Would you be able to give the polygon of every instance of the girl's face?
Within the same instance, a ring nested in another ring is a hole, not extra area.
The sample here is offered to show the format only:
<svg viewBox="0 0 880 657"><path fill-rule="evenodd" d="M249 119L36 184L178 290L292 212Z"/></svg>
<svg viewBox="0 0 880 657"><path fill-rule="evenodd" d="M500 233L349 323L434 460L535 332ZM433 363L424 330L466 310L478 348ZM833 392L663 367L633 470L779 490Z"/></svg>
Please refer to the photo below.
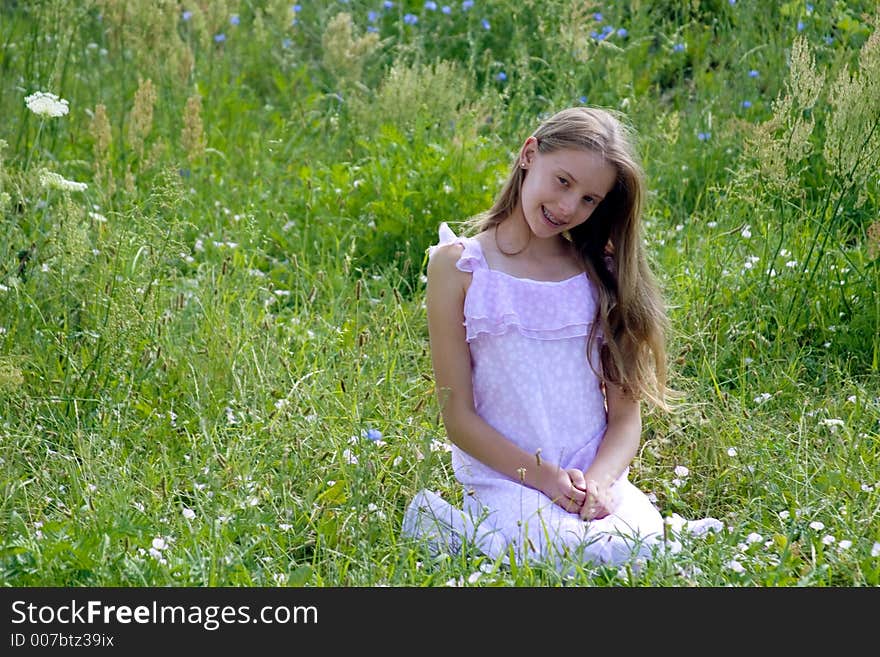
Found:
<svg viewBox="0 0 880 657"><path fill-rule="evenodd" d="M526 170L519 201L519 207L532 231L538 237L551 237L584 223L614 186L617 174L615 168L595 152L581 149L565 149L547 153L538 152L535 137L529 137L521 152L520 163Z"/></svg>

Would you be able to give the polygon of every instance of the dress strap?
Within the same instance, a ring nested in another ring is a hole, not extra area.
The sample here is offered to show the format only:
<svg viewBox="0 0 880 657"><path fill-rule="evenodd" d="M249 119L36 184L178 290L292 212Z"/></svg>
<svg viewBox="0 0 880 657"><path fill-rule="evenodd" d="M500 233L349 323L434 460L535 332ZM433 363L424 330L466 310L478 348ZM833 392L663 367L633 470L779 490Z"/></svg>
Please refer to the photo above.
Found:
<svg viewBox="0 0 880 657"><path fill-rule="evenodd" d="M430 260L437 248L450 244L460 244L464 247L461 255L455 266L461 271L473 272L479 269L488 269L482 250L478 242L473 237L457 236L445 221L439 225L439 240L437 244L433 245L428 248L428 256Z"/></svg>

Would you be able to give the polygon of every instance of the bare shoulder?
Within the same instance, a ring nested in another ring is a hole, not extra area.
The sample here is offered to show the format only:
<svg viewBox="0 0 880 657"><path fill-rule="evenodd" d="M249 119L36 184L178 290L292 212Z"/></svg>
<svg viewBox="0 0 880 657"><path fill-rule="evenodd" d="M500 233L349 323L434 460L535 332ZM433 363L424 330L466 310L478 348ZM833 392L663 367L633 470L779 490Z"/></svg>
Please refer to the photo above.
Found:
<svg viewBox="0 0 880 657"><path fill-rule="evenodd" d="M427 274L429 283L444 280L448 282L455 281L459 284L464 281L470 278L469 274L458 269L457 264L464 250L464 246L459 243L452 243L439 246L435 249L429 261L427 269Z"/></svg>
<svg viewBox="0 0 880 657"><path fill-rule="evenodd" d="M429 261L428 270L433 266L435 270L447 270L454 267L464 251L464 247L461 243L453 242L446 244L440 245L435 248Z"/></svg>

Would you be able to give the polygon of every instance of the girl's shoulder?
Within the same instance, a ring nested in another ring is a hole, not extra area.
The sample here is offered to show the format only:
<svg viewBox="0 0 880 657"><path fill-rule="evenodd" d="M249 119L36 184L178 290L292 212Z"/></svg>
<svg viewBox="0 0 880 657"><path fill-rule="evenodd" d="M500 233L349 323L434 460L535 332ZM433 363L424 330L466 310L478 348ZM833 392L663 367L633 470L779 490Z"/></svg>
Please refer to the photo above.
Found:
<svg viewBox="0 0 880 657"><path fill-rule="evenodd" d="M428 248L429 269L437 270L456 269L462 272L471 273L480 268L485 268L485 261L480 244L475 238L456 235L445 221L440 225L438 242Z"/></svg>

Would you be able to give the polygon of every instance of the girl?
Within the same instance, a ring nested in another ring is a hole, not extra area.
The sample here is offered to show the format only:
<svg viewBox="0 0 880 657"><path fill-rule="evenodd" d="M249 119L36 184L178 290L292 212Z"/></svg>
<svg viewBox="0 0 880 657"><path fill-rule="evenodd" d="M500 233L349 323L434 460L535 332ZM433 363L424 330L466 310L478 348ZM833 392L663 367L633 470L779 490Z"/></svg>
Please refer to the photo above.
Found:
<svg viewBox="0 0 880 657"><path fill-rule="evenodd" d="M522 145L510 175L491 209L470 222L477 235L458 238L444 222L440 227L438 245L430 247L426 304L433 367L443 422L452 443L453 472L464 487L464 513L428 491L419 492L405 513L403 534L430 539L436 549L457 550L462 541L471 541L488 556L560 560L571 556L602 564L620 564L638 556L647 557L663 532L663 519L645 495L627 480L628 467L640 447L640 399L665 408L664 308L640 243L640 222L645 182L625 125L607 110L579 107L561 111L542 124Z"/></svg>

